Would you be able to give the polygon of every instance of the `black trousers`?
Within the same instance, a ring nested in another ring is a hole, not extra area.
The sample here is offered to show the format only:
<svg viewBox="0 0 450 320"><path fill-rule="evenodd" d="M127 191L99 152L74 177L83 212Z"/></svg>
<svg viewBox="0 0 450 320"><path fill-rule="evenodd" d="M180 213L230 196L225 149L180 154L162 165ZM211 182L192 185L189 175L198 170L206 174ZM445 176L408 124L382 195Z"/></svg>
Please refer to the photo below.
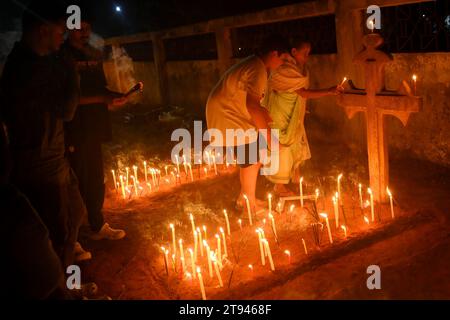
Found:
<svg viewBox="0 0 450 320"><path fill-rule="evenodd" d="M104 224L104 219L102 209L104 201L105 191L103 164L102 145L100 141L88 140L82 144L69 146L69 161L78 179L79 189L87 210L89 223L93 232L98 232Z"/></svg>

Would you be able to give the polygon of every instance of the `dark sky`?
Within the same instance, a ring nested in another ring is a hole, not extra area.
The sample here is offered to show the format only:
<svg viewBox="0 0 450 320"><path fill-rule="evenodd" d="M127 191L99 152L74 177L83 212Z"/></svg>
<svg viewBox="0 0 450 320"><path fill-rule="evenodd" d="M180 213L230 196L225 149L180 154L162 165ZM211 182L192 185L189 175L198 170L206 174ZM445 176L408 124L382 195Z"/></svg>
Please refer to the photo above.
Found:
<svg viewBox="0 0 450 320"><path fill-rule="evenodd" d="M183 0L91 0L82 5L82 14L85 7L94 18L94 31L104 37L129 34L145 31L149 31L207 20L215 18L256 11L268 8L301 2L301 0ZM10 31L16 29L22 12L15 2L19 1L27 3L27 0L2 0L0 15L0 31ZM121 13L115 11L116 5L121 7Z"/></svg>

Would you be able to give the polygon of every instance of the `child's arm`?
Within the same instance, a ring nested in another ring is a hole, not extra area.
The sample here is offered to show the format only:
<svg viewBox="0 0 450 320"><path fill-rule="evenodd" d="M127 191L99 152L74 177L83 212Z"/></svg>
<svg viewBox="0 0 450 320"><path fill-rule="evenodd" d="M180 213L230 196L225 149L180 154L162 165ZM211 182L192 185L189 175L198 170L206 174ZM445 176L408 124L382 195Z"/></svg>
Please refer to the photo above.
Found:
<svg viewBox="0 0 450 320"><path fill-rule="evenodd" d="M337 86L334 86L327 89L306 89L302 88L296 91L295 92L302 97L308 99L315 99L320 98L325 96L338 95L341 93L341 87Z"/></svg>

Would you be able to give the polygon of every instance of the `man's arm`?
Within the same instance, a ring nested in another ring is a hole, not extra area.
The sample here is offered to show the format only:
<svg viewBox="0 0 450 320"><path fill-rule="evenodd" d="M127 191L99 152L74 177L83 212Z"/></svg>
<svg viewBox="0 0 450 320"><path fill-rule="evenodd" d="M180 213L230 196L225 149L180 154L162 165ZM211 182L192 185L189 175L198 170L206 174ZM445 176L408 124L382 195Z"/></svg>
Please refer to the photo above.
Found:
<svg viewBox="0 0 450 320"><path fill-rule="evenodd" d="M271 130L269 125L272 121L272 120L268 112L265 108L261 106L260 101L257 97L249 93L247 94L246 103L247 109L251 117L254 124L257 129L267 129L267 136L265 136L268 146L271 146Z"/></svg>

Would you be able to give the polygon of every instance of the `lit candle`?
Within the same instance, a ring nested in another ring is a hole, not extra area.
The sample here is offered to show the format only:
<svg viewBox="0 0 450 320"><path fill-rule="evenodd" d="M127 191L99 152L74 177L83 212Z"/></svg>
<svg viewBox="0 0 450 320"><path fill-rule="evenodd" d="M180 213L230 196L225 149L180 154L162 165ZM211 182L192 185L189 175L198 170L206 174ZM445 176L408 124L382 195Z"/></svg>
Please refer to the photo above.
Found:
<svg viewBox="0 0 450 320"><path fill-rule="evenodd" d="M253 275L253 265L251 264L249 264L248 267L250 270L252 277Z"/></svg>
<svg viewBox="0 0 450 320"><path fill-rule="evenodd" d="M342 173L338 176L337 181L337 200L339 204L342 204L342 202L340 198L342 194L341 191L341 185L340 180L342 179L343 175Z"/></svg>
<svg viewBox="0 0 450 320"><path fill-rule="evenodd" d="M197 274L199 281L199 283L201 291L202 299L205 300L206 300L206 296L204 286L203 280L200 267L197 267Z"/></svg>
<svg viewBox="0 0 450 320"><path fill-rule="evenodd" d="M114 170L111 170L113 178L115 189L117 189L117 183L116 179L115 172Z"/></svg>
<svg viewBox="0 0 450 320"><path fill-rule="evenodd" d="M300 201L302 209L304 207L303 192L303 177L301 177L299 182L300 192Z"/></svg>
<svg viewBox="0 0 450 320"><path fill-rule="evenodd" d="M169 274L168 271L168 262L167 255L168 253L164 247L161 247L162 252L163 252L165 267L166 272L167 276Z"/></svg>
<svg viewBox="0 0 450 320"><path fill-rule="evenodd" d="M191 263L192 273L194 278L196 277L195 274L196 274L195 271L195 260L194 253L191 247L190 249L189 247L188 251L190 255Z"/></svg>
<svg viewBox="0 0 450 320"><path fill-rule="evenodd" d="M188 173L186 158L185 154L184 156L183 154L183 164L186 177L187 177Z"/></svg>
<svg viewBox="0 0 450 320"><path fill-rule="evenodd" d="M168 167L166 164L165 169L165 174L167 177L168 173ZM194 274L195 276L195 271Z"/></svg>
<svg viewBox="0 0 450 320"><path fill-rule="evenodd" d="M219 286L222 287L223 287L222 277L221 276L218 264L218 262L213 252L211 252L211 260L213 261L214 265L215 272L219 282Z"/></svg>
<svg viewBox="0 0 450 320"><path fill-rule="evenodd" d="M204 232L204 238L206 241L207 237L207 229L205 225L203 225L202 228Z"/></svg>
<svg viewBox="0 0 450 320"><path fill-rule="evenodd" d="M345 83L347 81L347 77L344 77L342 81L339 86L342 87Z"/></svg>
<svg viewBox="0 0 450 320"><path fill-rule="evenodd" d="M178 174L180 171L179 164L179 160L178 155L175 155L176 160L177 172Z"/></svg>
<svg viewBox="0 0 450 320"><path fill-rule="evenodd" d="M347 238L347 229L345 225L342 225L341 228L343 229L344 233L344 237Z"/></svg>
<svg viewBox="0 0 450 320"><path fill-rule="evenodd" d="M197 261L198 251L198 246L197 231L194 230L194 260Z"/></svg>
<svg viewBox="0 0 450 320"><path fill-rule="evenodd" d="M219 230L222 235L224 250L225 257L226 255L228 258L227 248L227 244L225 235L224 231L222 227L221 226Z"/></svg>
<svg viewBox="0 0 450 320"><path fill-rule="evenodd" d="M190 163L188 163L188 166L190 174L191 181L193 182L194 180L192 169L192 167Z"/></svg>
<svg viewBox="0 0 450 320"><path fill-rule="evenodd" d="M360 208L363 209L363 205L362 192L362 185L363 184L359 183L358 188L359 194Z"/></svg>
<svg viewBox="0 0 450 320"><path fill-rule="evenodd" d="M145 181L148 182L148 176L147 167L147 163L145 160L143 163L144 167Z"/></svg>
<svg viewBox="0 0 450 320"><path fill-rule="evenodd" d="M272 196L269 192L268 196L269 212L270 214L272 211Z"/></svg>
<svg viewBox="0 0 450 320"><path fill-rule="evenodd" d="M126 199L126 195L124 183L124 178L121 174L120 176L120 180L122 192L123 198Z"/></svg>
<svg viewBox="0 0 450 320"><path fill-rule="evenodd" d="M275 237L276 241L278 239L277 234L275 222L273 215L269 213L269 218L271 221L272 230L273 230Z"/></svg>
<svg viewBox="0 0 450 320"><path fill-rule="evenodd" d="M302 241L304 249L306 255L308 255L308 251L306 245L306 243L303 237L302 240Z"/></svg>
<svg viewBox="0 0 450 320"><path fill-rule="evenodd" d="M261 262L264 267L265 265L265 257L263 245L262 238L261 230L259 229L257 229L256 232L258 235L259 249L260 247Z"/></svg>
<svg viewBox="0 0 450 320"><path fill-rule="evenodd" d="M132 180L133 180L133 184L135 192L135 195L138 196L138 192L137 179L133 176L131 176Z"/></svg>
<svg viewBox="0 0 450 320"><path fill-rule="evenodd" d="M393 198L391 193L388 187L387 188L387 193L390 199L390 202L391 216L393 220L395 217L394 213Z"/></svg>
<svg viewBox="0 0 450 320"><path fill-rule="evenodd" d="M270 248L269 243L267 239L263 239L263 241L266 251L268 255L270 266L272 271L276 270L275 269L272 257Z"/></svg>
<svg viewBox="0 0 450 320"><path fill-rule="evenodd" d="M133 169L134 175L137 181L138 177L138 172L137 171L138 167L135 165L134 164Z"/></svg>
<svg viewBox="0 0 450 320"><path fill-rule="evenodd" d="M287 255L288 259L288 263L291 264L291 254L289 250L285 250L284 253Z"/></svg>
<svg viewBox="0 0 450 320"><path fill-rule="evenodd" d="M416 95L417 89L417 76L414 74L412 77L413 82L414 86L414 95Z"/></svg>
<svg viewBox="0 0 450 320"><path fill-rule="evenodd" d="M213 165L214 167L215 175L219 175L218 174L216 163L215 155L213 156L212 157Z"/></svg>
<svg viewBox="0 0 450 320"><path fill-rule="evenodd" d="M174 272L176 272L176 255L174 254L172 254L172 264Z"/></svg>
<svg viewBox="0 0 450 320"><path fill-rule="evenodd" d="M129 184L129 167L126 167L126 186L130 185Z"/></svg>
<svg viewBox="0 0 450 320"><path fill-rule="evenodd" d="M242 220L240 219L238 219L238 223L241 231L242 231Z"/></svg>
<svg viewBox="0 0 450 320"><path fill-rule="evenodd" d="M324 218L326 222L328 233L330 243L333 243L333 241L330 227L329 222L328 215L325 213L321 213L320 216Z"/></svg>
<svg viewBox="0 0 450 320"><path fill-rule="evenodd" d="M338 198L338 193L336 193L336 195L332 197L333 204L334 206L334 210L335 218L336 228L340 227L339 226L339 215Z"/></svg>
<svg viewBox="0 0 450 320"><path fill-rule="evenodd" d="M315 197L316 205L320 194L320 192L318 188L316 188L315 191Z"/></svg>
<svg viewBox="0 0 450 320"><path fill-rule="evenodd" d="M197 227L197 234L199 238L200 249L201 257L203 257L203 241L201 231L199 227Z"/></svg>
<svg viewBox="0 0 450 320"><path fill-rule="evenodd" d="M174 224L171 223L169 226L170 226L172 237L173 247L173 251L175 255L177 250L176 244L176 242L175 231Z"/></svg>
<svg viewBox="0 0 450 320"><path fill-rule="evenodd" d="M249 221L250 226L252 226L252 216L251 212L250 203L248 197L244 194L243 196L245 200L247 208Z"/></svg>
<svg viewBox="0 0 450 320"><path fill-rule="evenodd" d="M222 255L221 251L222 252L220 236L217 234L215 234L215 236L217 240L217 254L219 262L219 263L222 269L221 263L222 261Z"/></svg>
<svg viewBox="0 0 450 320"><path fill-rule="evenodd" d="M374 28L374 24L373 20L370 20L369 23L369 28L373 34Z"/></svg>
<svg viewBox="0 0 450 320"><path fill-rule="evenodd" d="M227 229L227 233L230 237L231 232L230 231L230 225L227 212L225 208L224 210L223 210L226 222Z"/></svg>
<svg viewBox="0 0 450 320"><path fill-rule="evenodd" d="M370 196L371 215L371 219L373 223L375 219L374 209L374 205L373 194L371 188L368 188L368 192Z"/></svg>
<svg viewBox="0 0 450 320"><path fill-rule="evenodd" d="M369 224L370 223L368 218L365 216L364 215L364 220L366 224Z"/></svg>
<svg viewBox="0 0 450 320"><path fill-rule="evenodd" d="M183 246L183 240L181 239L179 239L180 254L180 258L182 266L182 274L184 274L186 268L185 263L184 251Z"/></svg>
<svg viewBox="0 0 450 320"><path fill-rule="evenodd" d="M209 168L205 167L204 168L205 177L209 176L208 175L208 169Z"/></svg>
<svg viewBox="0 0 450 320"><path fill-rule="evenodd" d="M209 276L212 278L213 276L212 266L211 255L211 251L209 245L208 245L206 240L203 240L203 246L205 247L206 251L206 253L208 261Z"/></svg>
<svg viewBox="0 0 450 320"><path fill-rule="evenodd" d="M190 217L190 219L192 228L192 232L194 235L195 231L195 225L194 218L191 212Z"/></svg>

